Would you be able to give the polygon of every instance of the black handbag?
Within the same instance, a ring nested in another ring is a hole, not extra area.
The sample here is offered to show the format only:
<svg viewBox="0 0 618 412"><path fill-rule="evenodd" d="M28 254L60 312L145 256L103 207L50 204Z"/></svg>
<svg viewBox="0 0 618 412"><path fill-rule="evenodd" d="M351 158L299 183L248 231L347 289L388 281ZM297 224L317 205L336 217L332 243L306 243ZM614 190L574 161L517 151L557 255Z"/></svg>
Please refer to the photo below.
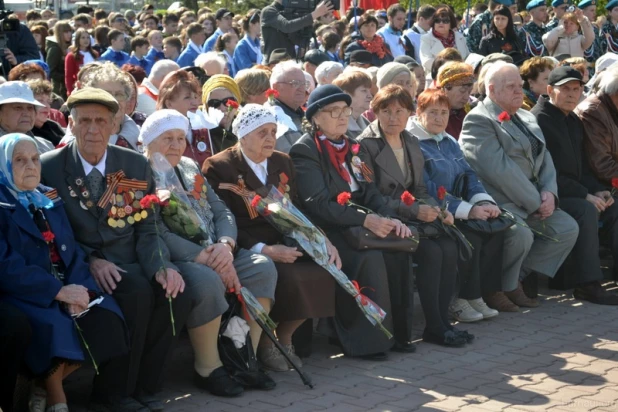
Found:
<svg viewBox="0 0 618 412"><path fill-rule="evenodd" d="M470 219L459 219L457 224L465 225L470 229L477 232L490 234L494 233L498 233L506 230L515 224L513 220L502 216L488 220ZM452 191L453 196L465 199L467 198L468 185L470 177L468 173L464 172L464 173L459 174L455 180Z"/></svg>
<svg viewBox="0 0 618 412"><path fill-rule="evenodd" d="M410 253L415 252L418 247L419 241L419 232L415 226L409 225L408 226L412 233L412 238L402 238L393 233L391 233L383 239L379 237L369 230L361 226L357 226L351 227L343 231L343 235L347 243L353 248L357 250L379 250L389 252L405 252Z"/></svg>

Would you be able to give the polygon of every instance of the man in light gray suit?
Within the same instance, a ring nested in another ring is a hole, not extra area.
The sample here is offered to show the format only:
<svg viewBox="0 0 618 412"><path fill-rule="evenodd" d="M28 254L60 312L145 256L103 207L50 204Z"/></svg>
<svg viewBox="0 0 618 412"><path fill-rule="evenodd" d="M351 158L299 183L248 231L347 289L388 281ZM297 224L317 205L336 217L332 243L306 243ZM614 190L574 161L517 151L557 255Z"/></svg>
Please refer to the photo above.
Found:
<svg viewBox="0 0 618 412"><path fill-rule="evenodd" d="M519 281L533 271L553 277L577 240L578 234L578 224L568 214L558 209L558 196L555 167L546 146L542 132L532 114L520 109L523 102L523 82L515 65L498 61L487 73L486 84L489 96L466 116L459 141L467 161L473 167L490 195L498 202L499 206L513 213L526 227L519 225L512 226L506 235L503 262L503 289L507 297L518 306L533 307L538 305L537 301L526 297Z"/></svg>

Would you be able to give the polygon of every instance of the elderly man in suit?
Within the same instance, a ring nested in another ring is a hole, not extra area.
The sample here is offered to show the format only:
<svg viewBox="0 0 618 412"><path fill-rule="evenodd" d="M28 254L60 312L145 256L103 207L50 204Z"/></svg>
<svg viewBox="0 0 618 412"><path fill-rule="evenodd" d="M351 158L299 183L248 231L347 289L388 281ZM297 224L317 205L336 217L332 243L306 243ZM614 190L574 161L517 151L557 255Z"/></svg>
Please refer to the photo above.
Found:
<svg viewBox="0 0 618 412"><path fill-rule="evenodd" d="M513 272L518 271L520 280L533 271L553 277L577 240L579 226L569 215L558 209L558 195L555 167L546 146L545 140L534 116L520 109L523 103L523 82L515 65L498 61L488 71L485 82L488 90L488 97L469 113L464 122L460 140L460 145L469 164L474 168L487 191L501 207L513 213L520 222L507 231L503 259L503 279L517 279ZM504 293L518 306L533 307L538 306L538 302L525 296L520 282L516 284L503 284Z"/></svg>
<svg viewBox="0 0 618 412"><path fill-rule="evenodd" d="M69 123L76 140L42 158L42 179L45 185L56 188L64 201L66 210L77 241L85 251L88 258L91 272L99 286L116 299L124 313L130 336L131 350L129 355L113 360L102 366L100 375L95 378L91 409L98 411L163 411L163 404L153 396L160 386L164 362L174 341L170 311L172 306L176 329L181 331L189 312L191 303L189 294L184 294L184 281L176 268L170 262L168 249L158 236L155 225L156 213L153 209L140 205L140 200L153 193L155 188L151 170L145 157L135 152L108 143L114 124L114 117L120 106L112 95L100 89L86 87L73 93L66 103L71 112ZM173 297L173 305L168 304L168 297ZM159 258L159 247L163 257Z"/></svg>

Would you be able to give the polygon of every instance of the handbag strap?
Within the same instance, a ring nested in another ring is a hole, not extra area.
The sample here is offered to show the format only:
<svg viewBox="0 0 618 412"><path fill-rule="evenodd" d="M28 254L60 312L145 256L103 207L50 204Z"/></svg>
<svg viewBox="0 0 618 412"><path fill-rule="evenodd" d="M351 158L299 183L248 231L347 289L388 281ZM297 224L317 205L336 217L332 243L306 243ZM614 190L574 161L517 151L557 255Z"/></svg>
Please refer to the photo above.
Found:
<svg viewBox="0 0 618 412"><path fill-rule="evenodd" d="M466 172L462 172L462 173L458 175L455 179L452 190L452 194L456 197L463 199L467 199L466 195L468 191L468 187L469 177Z"/></svg>

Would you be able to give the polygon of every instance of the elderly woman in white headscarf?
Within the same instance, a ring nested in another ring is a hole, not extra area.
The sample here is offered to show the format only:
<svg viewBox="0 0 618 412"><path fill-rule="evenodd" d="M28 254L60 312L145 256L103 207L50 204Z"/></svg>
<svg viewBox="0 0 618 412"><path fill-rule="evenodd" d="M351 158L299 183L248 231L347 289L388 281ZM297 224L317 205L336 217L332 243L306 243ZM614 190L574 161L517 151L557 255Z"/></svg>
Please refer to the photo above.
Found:
<svg viewBox="0 0 618 412"><path fill-rule="evenodd" d="M279 340L297 365L301 365L291 341L293 332L307 319L332 317L335 311L335 289L333 279L325 270L303 255L302 250L293 240L285 237L256 212L238 193L238 187L266 196L271 185L290 198L293 203L297 198L296 173L290 157L286 154L275 150L277 125L276 118L271 109L255 104L247 104L240 111L233 124L233 132L239 139L239 144L209 158L204 162L202 170L219 195L226 203L236 218L239 230L238 241L239 246L270 257L275 263L278 274L275 302L271 316L278 325L276 332ZM289 370L287 361L270 342L263 338L257 354L264 367L278 371ZM330 261L340 266L338 251L328 243Z"/></svg>
<svg viewBox="0 0 618 412"><path fill-rule="evenodd" d="M187 290L193 297L194 306L187 321L190 339L195 353L194 372L194 384L219 396L238 396L244 391L243 386L261 389L272 389L276 383L261 371L259 378L248 384L241 384L231 378L221 362L217 345L217 341L222 315L229 306L224 296L227 291L240 291L241 286L247 287L268 312L273 304L276 281L276 271L272 261L264 256L237 247L237 230L234 217L203 176L194 160L182 156L187 144L186 138L189 128L189 120L176 110L162 109L149 116L142 127L140 136L145 152L153 167L159 190L161 185L160 177L165 169L165 163L158 154L163 155L171 167L188 199L190 209L194 210L204 223L205 228L200 235L188 239L186 233L167 233L163 236L170 250L172 260L179 267L187 286ZM248 320L251 339L255 350L260 339L261 329L254 320ZM170 226L172 232L177 229Z"/></svg>

